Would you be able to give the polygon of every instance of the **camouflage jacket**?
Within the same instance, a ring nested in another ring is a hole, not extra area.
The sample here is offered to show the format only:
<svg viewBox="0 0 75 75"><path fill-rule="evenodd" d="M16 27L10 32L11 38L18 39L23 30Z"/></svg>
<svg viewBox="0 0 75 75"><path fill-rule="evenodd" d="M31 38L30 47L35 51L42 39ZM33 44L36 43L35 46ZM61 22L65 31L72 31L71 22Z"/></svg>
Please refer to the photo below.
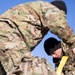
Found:
<svg viewBox="0 0 75 75"><path fill-rule="evenodd" d="M66 16L64 12L61 10L59 10L59 9L48 2L38 1L34 2L31 2L23 4L18 5L10 9L1 15L0 16L0 59L6 71L9 71L10 70L13 69L9 67L12 67L14 64L14 66L18 64L25 55L26 53L26 51L30 51L34 49L39 43L49 30L54 34L56 35L63 40L66 44L71 45L71 48L73 48L75 44L74 45L75 35L74 35L72 30L68 25L68 24L66 20ZM8 68L10 69L9 70L7 70L7 68ZM5 62L7 63L4 63ZM9 63L10 62L12 63Z"/></svg>
<svg viewBox="0 0 75 75"><path fill-rule="evenodd" d="M63 49L62 56L68 56L69 57L67 61L62 70L62 71L61 75L63 74L64 75L75 75L75 55L72 51L70 47L65 43L62 41L61 40L62 51ZM57 59L59 58L53 58L53 61L55 64L56 69L55 67L56 71L60 63L61 59L62 58ZM64 60L65 60L65 59L64 58Z"/></svg>
<svg viewBox="0 0 75 75"><path fill-rule="evenodd" d="M62 55L69 56L68 60L67 60L66 64L63 69L64 74L67 75L75 75L75 55L72 51L70 47L62 41L61 44L63 49L63 53L65 53Z"/></svg>

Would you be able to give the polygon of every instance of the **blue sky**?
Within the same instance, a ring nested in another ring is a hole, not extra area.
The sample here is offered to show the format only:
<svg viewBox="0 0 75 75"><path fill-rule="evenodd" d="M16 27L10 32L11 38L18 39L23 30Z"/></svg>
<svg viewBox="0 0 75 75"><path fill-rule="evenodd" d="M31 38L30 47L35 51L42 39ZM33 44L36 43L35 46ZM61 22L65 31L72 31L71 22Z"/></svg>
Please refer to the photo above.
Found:
<svg viewBox="0 0 75 75"><path fill-rule="evenodd" d="M50 37L54 37L58 39L60 39L58 37L53 34L52 35L49 31L48 33L44 38L40 44L34 49L32 53L33 53L34 56L39 56L43 58L43 57L47 59L47 60L53 67L54 69L54 65L52 61L52 57L51 56L47 56L47 55L44 51L43 44L46 39ZM69 25L73 30L75 35L75 28L74 30L75 26L75 0L62 0L66 3L68 11L67 14L67 20ZM35 0L0 0L0 14L2 14L10 8L15 6L19 4L26 3L26 2L37 1ZM47 1L50 2L55 0L45 0L43 1Z"/></svg>

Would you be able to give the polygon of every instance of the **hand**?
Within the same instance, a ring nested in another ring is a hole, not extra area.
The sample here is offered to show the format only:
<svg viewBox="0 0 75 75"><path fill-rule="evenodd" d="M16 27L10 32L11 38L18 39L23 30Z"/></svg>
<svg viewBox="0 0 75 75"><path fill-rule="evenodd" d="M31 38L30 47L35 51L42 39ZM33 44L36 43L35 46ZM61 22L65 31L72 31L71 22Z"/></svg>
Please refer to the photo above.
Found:
<svg viewBox="0 0 75 75"><path fill-rule="evenodd" d="M75 55L75 48L72 49L72 50Z"/></svg>

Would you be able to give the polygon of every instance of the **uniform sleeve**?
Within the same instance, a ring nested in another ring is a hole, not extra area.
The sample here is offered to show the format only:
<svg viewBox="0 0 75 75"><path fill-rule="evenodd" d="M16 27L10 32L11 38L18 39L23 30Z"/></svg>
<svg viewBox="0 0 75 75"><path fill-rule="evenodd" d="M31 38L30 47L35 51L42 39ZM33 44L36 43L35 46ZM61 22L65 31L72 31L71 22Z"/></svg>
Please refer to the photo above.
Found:
<svg viewBox="0 0 75 75"><path fill-rule="evenodd" d="M54 8L52 12L52 13L50 13L48 16L49 11L51 12L50 10L46 13L47 15L46 14L47 20L47 25L51 32L56 35L61 39L67 44L70 46L72 47L70 48L74 48L75 44L74 41L75 43L75 36L72 29L70 28L66 20L66 17L63 11L60 11L56 10L56 12Z"/></svg>

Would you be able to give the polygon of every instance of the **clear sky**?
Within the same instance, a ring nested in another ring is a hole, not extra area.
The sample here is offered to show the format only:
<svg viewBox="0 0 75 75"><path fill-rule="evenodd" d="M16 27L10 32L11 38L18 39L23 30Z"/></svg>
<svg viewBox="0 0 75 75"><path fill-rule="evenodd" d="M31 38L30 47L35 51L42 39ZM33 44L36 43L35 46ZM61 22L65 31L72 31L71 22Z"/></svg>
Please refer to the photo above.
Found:
<svg viewBox="0 0 75 75"><path fill-rule="evenodd" d="M32 51L34 52L32 52L34 56L39 56L43 58L43 57L46 58L49 63L52 64L52 65L54 69L54 65L52 61L52 57L51 56L47 56L47 55L44 51L43 44L46 39L50 37L57 37L55 38L60 39L58 37L53 34L52 35L49 31L48 33L44 38L40 44ZM75 34L75 0L62 0L66 3L68 11L67 14L67 20L69 25L73 30ZM35 0L0 0L0 14L2 14L10 8L15 6L19 4L26 3L26 2L37 1ZM43 1L47 1L50 2L55 0L45 0Z"/></svg>

